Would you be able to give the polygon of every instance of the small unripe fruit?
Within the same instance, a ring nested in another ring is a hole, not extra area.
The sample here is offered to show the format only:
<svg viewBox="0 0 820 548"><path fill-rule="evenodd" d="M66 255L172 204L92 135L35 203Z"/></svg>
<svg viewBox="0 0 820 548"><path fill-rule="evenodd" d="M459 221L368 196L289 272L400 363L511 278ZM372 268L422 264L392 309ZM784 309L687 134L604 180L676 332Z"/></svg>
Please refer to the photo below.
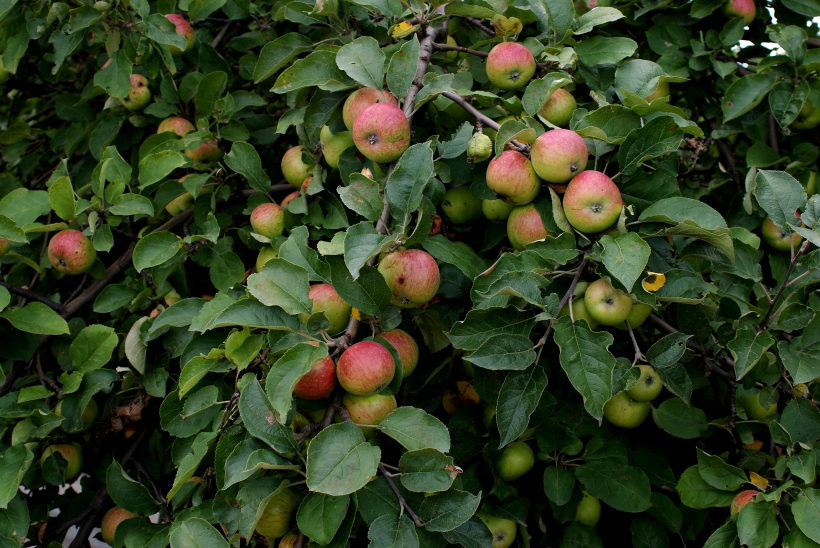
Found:
<svg viewBox="0 0 820 548"><path fill-rule="evenodd" d="M378 394L369 396L357 396L348 393L344 395L342 403L349 413L351 420L358 425L366 437L370 438L376 434L376 428L361 425L378 425L393 411L397 408L397 402L395 396Z"/></svg>
<svg viewBox="0 0 820 548"><path fill-rule="evenodd" d="M111 5L110 3L102 0L99 0L93 4L93 7L99 12L103 14L107 13L110 9Z"/></svg>
<svg viewBox="0 0 820 548"><path fill-rule="evenodd" d="M295 512L301 501L301 497L294 491L289 488L286 488L281 491L268 502L257 524L256 532L270 539L275 539L284 536L291 527L291 522Z"/></svg>
<svg viewBox="0 0 820 548"><path fill-rule="evenodd" d="M68 482L77 477L82 469L83 461L83 457L78 445L70 444L55 444L47 447L43 452L40 461L42 467L50 456L58 452L66 461L66 466L63 479Z"/></svg>
<svg viewBox="0 0 820 548"><path fill-rule="evenodd" d="M570 316L570 309L571 309L573 321L577 321L580 319L585 320L591 329L595 329L598 325L598 322L591 317L586 309L583 297L578 298L574 298L571 305L565 305L559 313L558 317Z"/></svg>
<svg viewBox="0 0 820 548"><path fill-rule="evenodd" d="M759 398L759 394L755 394L757 395L740 398L737 399L737 403L746 410L747 415L750 419L764 421L766 417L777 412L777 403L773 403L769 407L765 408L760 404Z"/></svg>
<svg viewBox="0 0 820 548"><path fill-rule="evenodd" d="M540 116L552 124L559 127L564 127L568 125L577 107L576 99L567 91L561 87L553 92L549 99L541 108L538 112Z"/></svg>
<svg viewBox="0 0 820 548"><path fill-rule="evenodd" d="M623 323L631 312L632 302L629 296L616 289L606 279L599 279L590 284L584 295L584 303L589 316L602 325L610 326Z"/></svg>
<svg viewBox="0 0 820 548"><path fill-rule="evenodd" d="M72 433L79 433L87 431L92 425L98 414L98 405L92 398L81 414L82 426L79 430L71 430ZM61 416L62 400L54 407L54 413ZM62 425L63 430L69 433L68 426L65 420Z"/></svg>
<svg viewBox="0 0 820 548"><path fill-rule="evenodd" d="M625 392L621 392L605 403L603 410L604 418L613 425L625 428L635 428L644 422L650 412L650 402L637 402L631 399Z"/></svg>
<svg viewBox="0 0 820 548"><path fill-rule="evenodd" d="M48 246L48 258L54 268L66 274L73 275L87 272L93 265L97 257L97 253L91 242L82 232L72 229L68 229L54 235L51 239Z"/></svg>
<svg viewBox="0 0 820 548"><path fill-rule="evenodd" d="M4 256L9 250L11 246L12 242L8 239L0 238L0 257Z"/></svg>
<svg viewBox="0 0 820 548"><path fill-rule="evenodd" d="M139 74L131 74L130 78L131 88L126 97L121 100L126 109L133 112L144 108L150 102L152 95L148 87L148 79Z"/></svg>
<svg viewBox="0 0 820 548"><path fill-rule="evenodd" d="M638 365L641 371L641 373L636 385L626 391L627 395L632 399L636 401L653 401L662 391L663 385L657 372L651 365Z"/></svg>
<svg viewBox="0 0 820 548"><path fill-rule="evenodd" d="M329 134L330 131L325 132L326 125L323 127L321 140L322 144L323 156L328 166L334 169L338 169L340 156L344 151L354 145L352 134L348 131L339 132L334 134Z"/></svg>
<svg viewBox="0 0 820 548"><path fill-rule="evenodd" d="M576 521L588 526L593 527L597 524L600 518L601 510L601 505L598 499L584 492L582 500L576 505Z"/></svg>
<svg viewBox="0 0 820 548"><path fill-rule="evenodd" d="M452 61L456 59L458 55L458 51L447 51L445 57L447 61ZM447 45L454 46L458 46L457 42L452 36L448 35L446 39Z"/></svg>
<svg viewBox="0 0 820 548"><path fill-rule="evenodd" d="M138 515L130 512L118 506L115 506L107 511L102 520L101 527L101 537L108 545L113 545L116 530L120 523L126 520L138 517Z"/></svg>
<svg viewBox="0 0 820 548"><path fill-rule="evenodd" d="M256 272L261 272L267 262L272 259L278 257L278 251L272 247L266 246L260 250L255 265Z"/></svg>
<svg viewBox="0 0 820 548"><path fill-rule="evenodd" d="M496 465L500 478L505 481L513 481L524 475L533 467L535 460L534 452L530 446L525 442L516 442L509 445L504 449L500 458Z"/></svg>
<svg viewBox="0 0 820 548"><path fill-rule="evenodd" d="M765 242L774 249L778 251L790 252L793 246L795 252L798 250L803 240L802 236L796 232L788 232L777 227L768 216L764 221L761 227L761 234Z"/></svg>
<svg viewBox="0 0 820 548"><path fill-rule="evenodd" d="M448 189L442 202L442 211L446 219L454 225L461 225L471 223L479 219L482 214L482 200L474 196L467 185Z"/></svg>
<svg viewBox="0 0 820 548"><path fill-rule="evenodd" d="M281 162L281 169L285 178L288 183L297 188L301 188L304 182L311 174L313 170L313 166L304 163L302 159L302 151L304 147L300 145L289 149L283 156Z"/></svg>
<svg viewBox="0 0 820 548"><path fill-rule="evenodd" d="M468 163L480 163L487 159L491 156L493 149L493 143L489 136L483 133L476 133L473 135L468 143L466 151Z"/></svg>
<svg viewBox="0 0 820 548"><path fill-rule="evenodd" d="M506 222L513 210L516 206L508 203L502 200L488 200L484 199L482 203L482 210L486 218L491 221L497 223L501 223Z"/></svg>

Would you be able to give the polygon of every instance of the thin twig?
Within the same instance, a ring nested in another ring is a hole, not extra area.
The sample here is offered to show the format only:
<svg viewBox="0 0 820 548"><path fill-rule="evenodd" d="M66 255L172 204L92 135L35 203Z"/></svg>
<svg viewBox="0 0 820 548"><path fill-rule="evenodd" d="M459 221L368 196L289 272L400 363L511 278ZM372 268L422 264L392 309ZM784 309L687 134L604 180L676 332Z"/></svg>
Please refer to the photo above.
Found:
<svg viewBox="0 0 820 548"><path fill-rule="evenodd" d="M471 25L479 29L493 37L496 36L496 32L492 29L482 24L480 20L475 18L469 17L462 18Z"/></svg>
<svg viewBox="0 0 820 548"><path fill-rule="evenodd" d="M305 540L305 536L300 530L298 533L297 539L293 546L293 548L303 548Z"/></svg>
<svg viewBox="0 0 820 548"><path fill-rule="evenodd" d="M806 241L804 241L799 250L792 259L783 281L778 291L772 299L769 307L764 318L759 327L760 329L764 329L770 320L776 303L787 287L787 283L790 276L799 259L807 250L810 243L807 239Z"/></svg>
<svg viewBox="0 0 820 548"><path fill-rule="evenodd" d="M634 334L632 327L627 319L625 323L634 347L635 355L632 365L634 366L639 360L643 360L645 359L641 351Z"/></svg>
<svg viewBox="0 0 820 548"><path fill-rule="evenodd" d="M65 313L66 309L62 304L55 302L32 291L14 286L0 280L0 286L5 287L10 292L30 300L36 301L46 305L59 314Z"/></svg>
<svg viewBox="0 0 820 548"><path fill-rule="evenodd" d="M400 504L407 512L417 527L423 527L424 523L419 518L410 507L394 483L389 474L381 463L379 463L378 467L391 487Z"/></svg>
<svg viewBox="0 0 820 548"><path fill-rule="evenodd" d="M47 385L56 393L58 397L62 395L62 390L60 386L50 377L46 375L43 371L41 364L40 356L40 352L36 350L35 355L35 366L39 376L41 383L44 387Z"/></svg>
<svg viewBox="0 0 820 548"><path fill-rule="evenodd" d="M459 46L455 46L447 44L437 43L433 44L434 49L441 51L455 51L469 54L474 55L480 57L487 57L490 53L471 49Z"/></svg>
<svg viewBox="0 0 820 548"><path fill-rule="evenodd" d="M441 94L460 106L474 117L478 121L496 131L500 128L499 124L479 111L463 98L452 92L445 92ZM530 146L519 142L515 140L511 140L511 145L520 152L524 154L529 154Z"/></svg>

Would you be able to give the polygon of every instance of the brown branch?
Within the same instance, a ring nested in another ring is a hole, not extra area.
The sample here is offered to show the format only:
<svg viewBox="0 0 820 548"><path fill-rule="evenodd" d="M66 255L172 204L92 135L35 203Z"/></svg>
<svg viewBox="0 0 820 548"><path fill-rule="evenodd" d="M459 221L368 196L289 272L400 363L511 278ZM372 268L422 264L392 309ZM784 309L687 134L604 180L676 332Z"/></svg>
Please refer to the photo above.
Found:
<svg viewBox="0 0 820 548"><path fill-rule="evenodd" d="M816 38L809 38L806 40L806 44L810 47L820 47L820 39Z"/></svg>
<svg viewBox="0 0 820 548"><path fill-rule="evenodd" d="M407 512L417 527L422 527L425 525L413 511L408 504L397 488L395 484L383 465L379 463L378 467L390 485L400 504Z"/></svg>
<svg viewBox="0 0 820 548"><path fill-rule="evenodd" d="M217 48L224 39L230 29L234 25L235 21L229 19L227 22L214 39L210 44L213 48Z"/></svg>
<svg viewBox="0 0 820 548"><path fill-rule="evenodd" d="M720 139L715 139L715 143L717 144L721 161L729 171L738 192L745 192L745 184L740 174L737 170L735 160L730 150L724 141ZM714 121L710 121L709 124L712 131L716 131L716 125Z"/></svg>
<svg viewBox="0 0 820 548"><path fill-rule="evenodd" d="M463 19L471 25L479 29L493 37L496 36L496 32L492 29L486 26L478 19L470 17L464 17Z"/></svg>
<svg viewBox="0 0 820 548"><path fill-rule="evenodd" d="M269 194L280 193L290 191L295 191L299 189L287 183L282 184L276 184L271 186L268 192ZM246 197L256 194L260 194L261 192L257 190L251 189L245 189L241 191L241 196ZM238 174L231 174L230 178L233 175L240 175Z"/></svg>
<svg viewBox="0 0 820 548"><path fill-rule="evenodd" d="M424 35L420 42L419 58L417 64L417 70L412 84L402 103L403 110L406 117L412 122L412 117L415 105L415 99L422 86L422 80L427 70L429 62L433 52L433 44L438 33L438 29L428 26L423 29Z"/></svg>
<svg viewBox="0 0 820 548"><path fill-rule="evenodd" d="M36 351L34 363L40 379L41 383L45 388L47 384L55 393L56 393L58 397L62 395L62 390L60 386L50 377L45 374L42 368L39 351Z"/></svg>
<svg viewBox="0 0 820 548"><path fill-rule="evenodd" d="M498 131L500 127L498 123L485 115L460 96L452 92L445 92L441 94L460 106L474 117L477 121L487 126L496 131ZM530 146L519 142L513 139L510 143L519 152L523 154L529 154Z"/></svg>
<svg viewBox="0 0 820 548"><path fill-rule="evenodd" d="M463 53L471 54L476 56L486 58L490 53L471 49L459 46L454 46L447 44L437 43L433 43L434 49L440 51L455 51Z"/></svg>
<svg viewBox="0 0 820 548"><path fill-rule="evenodd" d="M787 286L788 281L791 274L799 259L805 252L807 250L810 243L808 240L805 240L800 248L792 259L783 281L778 291L771 300L769 307L759 327L761 329L765 328L771 318L775 305Z"/></svg>
<svg viewBox="0 0 820 548"><path fill-rule="evenodd" d="M643 355L640 350L640 348L635 337L635 336L632 328L627 318L625 322L628 331L633 344L635 355L633 362L633 367L641 358L641 360L645 359Z"/></svg>
<svg viewBox="0 0 820 548"><path fill-rule="evenodd" d="M36 301L46 305L59 314L64 313L66 309L62 304L58 303L27 289L17 287L2 281L0 281L0 286L5 287L10 292L26 299Z"/></svg>

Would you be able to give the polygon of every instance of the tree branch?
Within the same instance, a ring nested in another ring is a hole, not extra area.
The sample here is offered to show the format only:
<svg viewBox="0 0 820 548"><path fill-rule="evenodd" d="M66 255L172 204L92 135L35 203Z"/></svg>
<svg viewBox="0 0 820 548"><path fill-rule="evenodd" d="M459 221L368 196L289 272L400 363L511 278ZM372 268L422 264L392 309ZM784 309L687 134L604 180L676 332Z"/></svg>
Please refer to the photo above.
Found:
<svg viewBox="0 0 820 548"><path fill-rule="evenodd" d="M486 26L478 19L470 17L464 17L463 19L471 25L479 29L489 35L494 37L496 34L494 30Z"/></svg>
<svg viewBox="0 0 820 548"><path fill-rule="evenodd" d="M810 243L808 240L805 240L798 251L792 259L783 281L778 291L772 299L771 299L769 307L759 327L762 329L766 327L771 318L775 305L780 297L783 293L788 284L789 278L800 257L805 253Z"/></svg>
<svg viewBox="0 0 820 548"><path fill-rule="evenodd" d="M433 46L435 50L442 51L455 51L463 53L471 54L477 56L485 58L489 55L489 52L485 52L471 49L459 46L453 46L448 44L438 43L434 43Z"/></svg>
<svg viewBox="0 0 820 548"><path fill-rule="evenodd" d="M441 94L460 106L469 113L476 118L477 121L490 128L498 132L500 126L498 123L485 115L460 96L452 92L445 92ZM523 154L529 154L530 146L519 142L513 139L510 144L516 149Z"/></svg>
<svg viewBox="0 0 820 548"><path fill-rule="evenodd" d="M26 299L36 301L46 305L59 314L65 313L65 307L61 304L51 300L27 289L17 287L2 281L0 281L0 286L4 287L12 293L25 298Z"/></svg>

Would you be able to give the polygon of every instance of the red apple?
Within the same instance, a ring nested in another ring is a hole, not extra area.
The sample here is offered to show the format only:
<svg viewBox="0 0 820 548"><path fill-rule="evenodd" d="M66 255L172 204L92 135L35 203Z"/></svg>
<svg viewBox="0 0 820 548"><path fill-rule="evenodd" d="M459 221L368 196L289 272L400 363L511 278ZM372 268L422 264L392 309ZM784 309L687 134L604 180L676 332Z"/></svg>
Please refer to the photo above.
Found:
<svg viewBox="0 0 820 548"><path fill-rule="evenodd" d="M740 512L743 507L748 503L753 501L755 496L760 493L758 491L750 490L745 490L738 494L733 500L731 504L730 511L731 515L734 515Z"/></svg>
<svg viewBox="0 0 820 548"><path fill-rule="evenodd" d="M282 234L284 230L284 209L275 203L263 203L256 207L251 214L250 218L250 222L255 232L270 239L274 238Z"/></svg>
<svg viewBox="0 0 820 548"><path fill-rule="evenodd" d="M561 184L566 183L586 168L588 157L588 150L586 144L580 136L573 131L562 129L553 129L542 134L536 141L531 150L531 160L536 173L544 180L550 183Z"/></svg>
<svg viewBox="0 0 820 548"><path fill-rule="evenodd" d="M398 100L388 91L370 87L366 87L355 91L348 96L343 107L343 119L348 130L352 130L356 118L368 107L378 103L387 103L392 105L398 107Z"/></svg>
<svg viewBox="0 0 820 548"><path fill-rule="evenodd" d="M282 200L280 205L282 208L286 208L289 203L294 199L298 197L300 193L299 191L294 191L288 195Z"/></svg>
<svg viewBox="0 0 820 548"><path fill-rule="evenodd" d="M562 88L559 88L553 92L549 99L541 108L538 112L540 116L555 126L562 127L566 126L570 121L577 107L577 103L572 94Z"/></svg>
<svg viewBox="0 0 820 548"><path fill-rule="evenodd" d="M293 517L301 501L299 494L289 488L285 488L272 498L268 502L256 527L256 532L265 537L271 539L275 539L284 536L290 528Z"/></svg>
<svg viewBox="0 0 820 548"><path fill-rule="evenodd" d="M293 392L294 396L306 400L316 400L324 398L330 395L336 385L336 367L333 361L329 356L318 360L313 363L309 372L302 376L295 386Z"/></svg>
<svg viewBox="0 0 820 548"><path fill-rule="evenodd" d="M550 234L546 229L540 216L533 204L530 204L522 206L516 207L509 215L507 222L507 235L513 247L518 251L522 251L529 243L545 239Z"/></svg>
<svg viewBox="0 0 820 548"><path fill-rule="evenodd" d="M385 347L374 341L362 341L349 347L344 351L339 359L337 369L337 375L339 383L346 392L358 396L370 396L376 394L385 388L392 380L395 370L395 363L390 353Z"/></svg>
<svg viewBox="0 0 820 548"><path fill-rule="evenodd" d="M350 317L352 311L352 307L344 301L330 284L317 284L311 286L309 290L309 297L312 301L312 314L323 311L332 325L327 330L329 334L334 335L342 331L347 327Z"/></svg>
<svg viewBox="0 0 820 548"><path fill-rule="evenodd" d="M491 83L502 90L512 90L520 88L526 85L535 73L536 63L532 54L526 46L516 42L502 42L493 47L486 60L486 70L487 76Z"/></svg>
<svg viewBox="0 0 820 548"><path fill-rule="evenodd" d="M131 89L127 95L121 101L125 108L132 112L143 109L150 102L152 95L148 85L148 79L141 75L137 74L131 74L130 79Z"/></svg>
<svg viewBox="0 0 820 548"><path fill-rule="evenodd" d="M394 329L380 334L376 338L382 338L388 341L397 351L402 361L403 377L409 376L415 369L418 363L419 357L419 350L416 341L407 333L400 329Z"/></svg>
<svg viewBox="0 0 820 548"><path fill-rule="evenodd" d="M183 53L187 53L193 46L195 42L195 38L194 31L190 24L181 16L176 14L168 14L164 16L175 25L176 33L184 38L186 42L185 49L181 50L175 46L168 46L172 55L180 55Z"/></svg>
<svg viewBox="0 0 820 548"><path fill-rule="evenodd" d="M12 242L8 239L0 238L0 257L1 257L6 254L9 250L11 246Z"/></svg>
<svg viewBox="0 0 820 548"><path fill-rule="evenodd" d="M612 226L618 219L624 203L617 185L606 175L597 171L587 171L578 175L569 183L563 198L563 204L564 212L568 222L579 231L585 233L593 233L602 231Z"/></svg>
<svg viewBox="0 0 820 548"><path fill-rule="evenodd" d="M182 152L192 160L198 163L210 166L222 159L222 152L218 147L215 141L209 141L191 150L186 149ZM162 121L157 128L157 133L172 132L181 138L197 128L187 120L181 117L171 117Z"/></svg>
<svg viewBox="0 0 820 548"><path fill-rule="evenodd" d="M500 157L493 157L488 166L486 174L487 185L496 195L499 199L513 205L524 205L535 199L541 189L541 182L533 167L532 163L521 153L511 150L505 150Z"/></svg>
<svg viewBox="0 0 820 548"><path fill-rule="evenodd" d="M401 308L416 308L430 301L435 295L438 290L440 282L440 272L435 260L425 251L415 249L390 253L379 262L378 269L393 293L392 304Z"/></svg>
<svg viewBox="0 0 820 548"><path fill-rule="evenodd" d="M389 163L399 158L409 146L411 133L409 122L401 109L390 103L381 102L368 107L355 118L352 131L353 141L360 153L372 161L382 163Z"/></svg>
<svg viewBox="0 0 820 548"><path fill-rule="evenodd" d="M395 396L391 395L382 395L378 394L369 396L358 396L350 394L345 394L342 401L343 406L347 409L351 419L358 425L379 425L384 419L388 415L397 408L397 402ZM367 438L371 437L377 432L375 428L364 426L360 426L361 430Z"/></svg>
<svg viewBox="0 0 820 548"><path fill-rule="evenodd" d="M130 512L118 506L114 506L107 511L102 520L101 527L101 537L108 545L113 545L116 530L119 524L126 520L138 517L138 515Z"/></svg>
<svg viewBox="0 0 820 548"><path fill-rule="evenodd" d="M310 176L313 170L313 165L305 164L302 159L302 151L305 147L300 145L289 149L283 156L281 160L281 169L285 178L288 183L297 188L301 188L306 179Z"/></svg>
<svg viewBox="0 0 820 548"><path fill-rule="evenodd" d="M743 18L746 24L750 24L754 19L756 15L756 7L753 0L727 0L723 8L724 13L731 18L734 17L739 17Z"/></svg>
<svg viewBox="0 0 820 548"><path fill-rule="evenodd" d="M165 132L172 132L181 137L185 136L188 133L195 130L195 126L184 118L176 116L167 118L158 124L157 133L158 134Z"/></svg>
<svg viewBox="0 0 820 548"><path fill-rule="evenodd" d="M68 229L58 233L51 238L48 247L48 257L53 267L64 273L73 275L87 272L95 262L97 253L91 242L82 232L72 229Z"/></svg>

